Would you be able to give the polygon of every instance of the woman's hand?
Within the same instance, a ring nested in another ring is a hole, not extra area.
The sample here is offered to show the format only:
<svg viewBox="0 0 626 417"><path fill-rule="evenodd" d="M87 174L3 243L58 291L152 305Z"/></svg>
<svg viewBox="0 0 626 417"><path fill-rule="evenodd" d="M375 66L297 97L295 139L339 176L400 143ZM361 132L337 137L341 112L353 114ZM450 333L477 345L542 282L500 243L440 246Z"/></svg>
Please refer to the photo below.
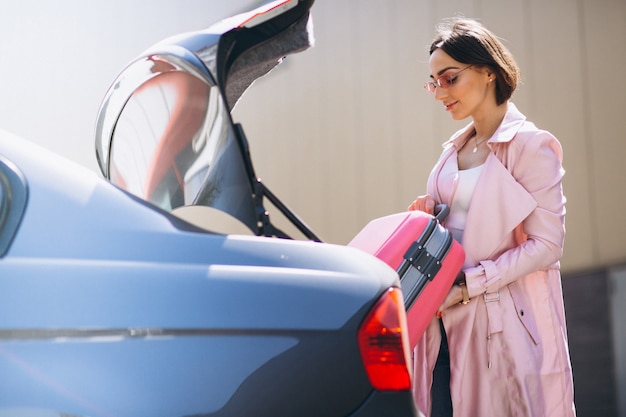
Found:
<svg viewBox="0 0 626 417"><path fill-rule="evenodd" d="M436 203L434 199L431 195L427 194L425 195L419 196L409 205L408 209L409 211L418 210L428 213L432 215L434 214L434 210Z"/></svg>
<svg viewBox="0 0 626 417"><path fill-rule="evenodd" d="M448 294L439 308L437 313L437 317L441 317L442 312L448 308L452 306L460 303L463 299L463 295L461 287L458 285L453 285L450 290Z"/></svg>

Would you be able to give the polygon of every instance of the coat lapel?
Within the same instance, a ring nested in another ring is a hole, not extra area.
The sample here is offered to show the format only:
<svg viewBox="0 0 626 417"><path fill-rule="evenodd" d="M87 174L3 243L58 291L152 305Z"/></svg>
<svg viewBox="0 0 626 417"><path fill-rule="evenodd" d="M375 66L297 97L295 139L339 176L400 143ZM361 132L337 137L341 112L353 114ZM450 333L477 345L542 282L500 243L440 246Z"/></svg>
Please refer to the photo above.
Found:
<svg viewBox="0 0 626 417"><path fill-rule="evenodd" d="M478 260L489 259L506 238L537 206L535 199L521 186L493 153L488 156L480 178L476 185L468 213L464 235L464 241L476 243L465 247L467 261L474 263Z"/></svg>
<svg viewBox="0 0 626 417"><path fill-rule="evenodd" d="M486 143L493 149L488 157L472 197L472 201L467 216L463 240L473 244L464 246L466 254L466 265L475 265L479 260L490 259L508 236L537 206L537 202L512 175L504 164L508 157L505 145L512 140L527 120L514 104L509 102L507 112L501 124L494 134ZM445 191L439 190L436 184L445 168L445 161L451 157L456 157L458 149L462 148L474 129L473 122L458 131L447 141L443 144L444 150L429 179L428 190L439 201L451 204L456 185ZM485 212L490 214L485 216Z"/></svg>

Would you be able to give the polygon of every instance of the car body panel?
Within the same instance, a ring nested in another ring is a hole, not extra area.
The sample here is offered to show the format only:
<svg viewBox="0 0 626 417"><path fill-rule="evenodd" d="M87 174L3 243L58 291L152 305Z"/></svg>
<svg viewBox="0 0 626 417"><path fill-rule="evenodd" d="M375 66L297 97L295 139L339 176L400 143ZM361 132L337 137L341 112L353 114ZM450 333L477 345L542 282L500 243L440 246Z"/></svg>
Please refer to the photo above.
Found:
<svg viewBox="0 0 626 417"><path fill-rule="evenodd" d="M28 180L28 202L19 229L6 255L0 261L0 376L0 410L28 405L34 409L88 416L179 415L246 415L246 407L266 408L267 415L281 415L289 409L297 415L296 403L317 415L348 415L373 394L356 353L355 333L362 316L386 287L399 285L397 275L382 262L357 250L337 245L249 236L224 235L200 230L109 184L91 172L10 134L1 134L0 154ZM284 404L286 394L296 402ZM210 393L202 394L203 386L210 387ZM330 391L341 392L340 401Z"/></svg>
<svg viewBox="0 0 626 417"><path fill-rule="evenodd" d="M271 224L265 205L268 200L309 238L315 235L255 177L243 130L231 121L230 110L253 80L278 64L285 53L301 50L309 44L310 0L277 1L202 31L161 42L133 61L107 91L96 125L97 154L104 179L89 170L8 133L0 133L0 417L105 416L293 416L412 417L417 415L409 387L395 391L375 390L361 355L361 329L385 296L400 285L398 275L383 262L357 249L307 240L270 238L285 235ZM219 232L220 220L202 228L181 218L175 211L191 206L221 211L243 225L252 235ZM382 331L392 334L399 357L408 357L405 313L401 305L382 314ZM385 328L386 319L396 315L397 327ZM383 343L385 335L372 335L369 344ZM141 118L146 108L152 111L150 120ZM409 363L401 362L410 376ZM268 48L272 39L280 46ZM160 131L154 138L146 133Z"/></svg>

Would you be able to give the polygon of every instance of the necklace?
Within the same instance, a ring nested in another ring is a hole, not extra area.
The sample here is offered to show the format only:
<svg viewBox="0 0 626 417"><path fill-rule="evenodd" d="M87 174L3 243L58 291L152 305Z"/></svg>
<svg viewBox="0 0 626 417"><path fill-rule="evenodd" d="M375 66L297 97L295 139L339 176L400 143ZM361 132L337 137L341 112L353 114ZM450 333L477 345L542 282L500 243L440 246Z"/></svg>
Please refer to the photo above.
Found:
<svg viewBox="0 0 626 417"><path fill-rule="evenodd" d="M486 141L486 138L482 140L481 140L480 144L478 141L477 143L476 135L473 135L475 144L473 148L472 153L476 153L479 145Z"/></svg>

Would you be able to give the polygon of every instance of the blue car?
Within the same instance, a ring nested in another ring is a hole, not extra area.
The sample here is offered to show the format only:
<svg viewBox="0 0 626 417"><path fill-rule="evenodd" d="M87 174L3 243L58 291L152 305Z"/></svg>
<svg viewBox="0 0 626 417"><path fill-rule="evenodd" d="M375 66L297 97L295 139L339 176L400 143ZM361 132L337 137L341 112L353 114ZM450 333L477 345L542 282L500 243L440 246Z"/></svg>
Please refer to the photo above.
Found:
<svg viewBox="0 0 626 417"><path fill-rule="evenodd" d="M404 308L398 275L383 262L357 249L325 243L256 177L243 128L231 121L231 110L251 83L275 67L284 56L310 47L312 0L282 0L225 20L205 30L184 34L156 44L124 68L105 95L96 123L96 150L101 176L8 133L0 132L0 417L62 417L304 416L405 417L418 415L410 392L412 377ZM269 215L284 217L298 234L295 238L274 225Z"/></svg>

